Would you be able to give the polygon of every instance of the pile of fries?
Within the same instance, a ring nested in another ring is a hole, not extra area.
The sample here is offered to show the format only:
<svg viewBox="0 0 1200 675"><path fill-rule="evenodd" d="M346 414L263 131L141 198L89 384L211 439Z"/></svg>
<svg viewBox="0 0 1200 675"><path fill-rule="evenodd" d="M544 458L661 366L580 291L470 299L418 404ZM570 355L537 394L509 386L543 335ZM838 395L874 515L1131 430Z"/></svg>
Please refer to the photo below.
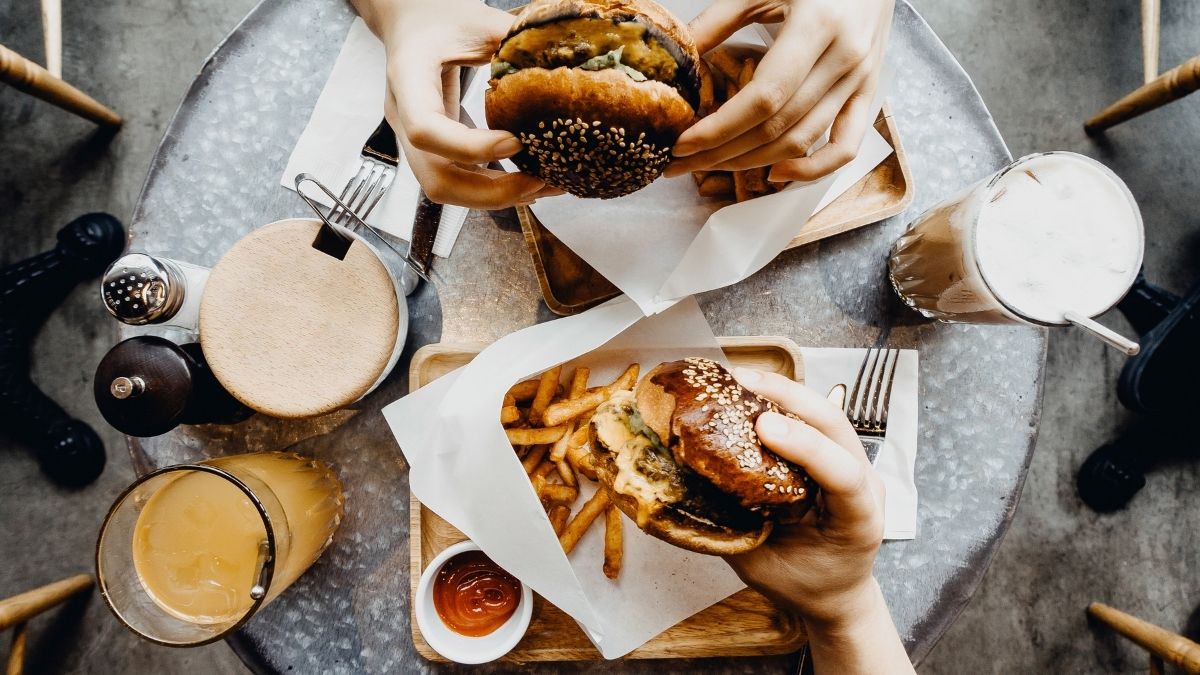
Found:
<svg viewBox="0 0 1200 675"><path fill-rule="evenodd" d="M700 97L700 116L708 115L735 95L750 82L764 53L748 47L719 46L704 56L698 66L701 80ZM770 167L758 167L751 169L732 171L693 171L692 175L702 196L718 199L730 199L740 202L776 192L784 186L768 182L767 177Z"/></svg>
<svg viewBox="0 0 1200 675"><path fill-rule="evenodd" d="M594 411L617 391L634 389L639 375L639 366L631 363L615 381L607 385L588 388L590 372L587 367L576 367L567 389L560 382L562 365L546 370L540 377L515 384L506 394L500 416L510 442L518 454L536 492L545 508L564 551L569 555L592 524L604 513L605 535L603 571L608 578L615 579L619 576L623 554L622 518L619 509L611 503L605 491L600 488L572 517L571 508L578 498L580 477L596 481L596 474L589 448L589 422Z"/></svg>

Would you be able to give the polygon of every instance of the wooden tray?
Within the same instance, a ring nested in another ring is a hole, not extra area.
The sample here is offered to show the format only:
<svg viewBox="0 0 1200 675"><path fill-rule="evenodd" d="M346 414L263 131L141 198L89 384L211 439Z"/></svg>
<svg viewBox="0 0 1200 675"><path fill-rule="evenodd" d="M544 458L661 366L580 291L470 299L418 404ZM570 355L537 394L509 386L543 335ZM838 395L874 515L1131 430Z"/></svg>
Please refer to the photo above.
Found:
<svg viewBox="0 0 1200 675"><path fill-rule="evenodd" d="M788 249L810 243L885 219L903 211L913 200L912 182L907 158L889 109L885 106L874 126L894 149L893 153L871 172L806 222L799 233L788 245ZM517 211L545 302L550 310L562 316L580 312L618 295L619 290L545 228L527 207L518 207Z"/></svg>
<svg viewBox="0 0 1200 675"><path fill-rule="evenodd" d="M746 588L669 629L624 657L634 659L772 655L795 652L806 640L801 621L777 610L764 596ZM570 617L535 593L533 616L526 637L502 660L516 662L602 660L602 656ZM803 364L798 345L784 337L726 337L717 339L731 363L773 371L803 382ZM447 547L467 537L410 496L410 597L416 598L417 583L429 560ZM410 392L415 390L450 371L468 363L485 345L440 343L426 346L415 353L410 366ZM424 641L413 615L411 622L413 639L418 652L430 661L446 661Z"/></svg>

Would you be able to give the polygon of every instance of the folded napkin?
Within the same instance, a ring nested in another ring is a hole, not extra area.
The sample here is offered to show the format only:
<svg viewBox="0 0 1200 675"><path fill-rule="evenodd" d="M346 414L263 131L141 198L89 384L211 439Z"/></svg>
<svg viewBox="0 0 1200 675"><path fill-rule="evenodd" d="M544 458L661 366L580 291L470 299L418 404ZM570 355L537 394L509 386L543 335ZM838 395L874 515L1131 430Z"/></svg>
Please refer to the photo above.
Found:
<svg viewBox="0 0 1200 675"><path fill-rule="evenodd" d="M882 480L886 489L884 538L891 540L915 539L918 498L914 475L918 436L918 352L914 350L901 350L897 363L888 412L888 427L883 446L874 462L876 471ZM802 348L805 384L824 394L838 384L846 384L849 397L866 353L866 349L822 348Z"/></svg>
<svg viewBox="0 0 1200 675"><path fill-rule="evenodd" d="M352 24L340 53L306 127L300 136L281 177L281 185L294 190L295 175L306 172L312 174L337 195L357 172L362 147L382 119L386 92L385 57L383 45L359 17ZM420 187L405 158L401 157L395 181L367 220L374 227L405 240L410 240ZM448 205L443 210L440 225L433 249L434 255L449 257L469 209ZM331 207L332 202L317 190L305 190L317 201Z"/></svg>

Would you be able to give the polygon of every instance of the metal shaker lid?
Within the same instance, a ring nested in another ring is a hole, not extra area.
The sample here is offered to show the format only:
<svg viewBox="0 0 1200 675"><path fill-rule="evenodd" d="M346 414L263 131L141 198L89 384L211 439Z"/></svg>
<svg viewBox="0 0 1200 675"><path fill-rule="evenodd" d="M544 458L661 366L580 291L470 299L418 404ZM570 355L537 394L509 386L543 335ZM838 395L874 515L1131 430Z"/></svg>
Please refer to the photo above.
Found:
<svg viewBox="0 0 1200 675"><path fill-rule="evenodd" d="M156 336L138 336L118 343L102 359L97 369L94 382L94 395L98 407L108 423L123 433L134 436L145 437L163 434L184 422L196 383L195 363L185 350L171 341Z"/></svg>
<svg viewBox="0 0 1200 675"><path fill-rule="evenodd" d="M166 321L177 313L183 302L186 291L186 284L180 269L170 261L139 253L131 253L120 258L109 267L103 275L101 293L106 308L115 317L126 324L141 325Z"/></svg>

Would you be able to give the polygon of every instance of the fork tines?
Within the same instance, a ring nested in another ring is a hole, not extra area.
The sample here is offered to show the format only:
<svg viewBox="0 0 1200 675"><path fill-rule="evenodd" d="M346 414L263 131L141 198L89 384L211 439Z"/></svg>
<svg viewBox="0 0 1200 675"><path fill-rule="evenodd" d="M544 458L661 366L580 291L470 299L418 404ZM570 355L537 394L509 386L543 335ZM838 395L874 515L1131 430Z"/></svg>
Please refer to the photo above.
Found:
<svg viewBox="0 0 1200 675"><path fill-rule="evenodd" d="M869 348L865 356L855 379L853 388L844 405L844 410L853 427L859 434L882 435L886 432L891 393L900 351L899 349L887 349Z"/></svg>
<svg viewBox="0 0 1200 675"><path fill-rule="evenodd" d="M390 186L395 176L396 168L363 156L356 175L348 182L339 199L364 221ZM350 227L353 221L352 215L335 206L328 215L329 219L336 224Z"/></svg>

